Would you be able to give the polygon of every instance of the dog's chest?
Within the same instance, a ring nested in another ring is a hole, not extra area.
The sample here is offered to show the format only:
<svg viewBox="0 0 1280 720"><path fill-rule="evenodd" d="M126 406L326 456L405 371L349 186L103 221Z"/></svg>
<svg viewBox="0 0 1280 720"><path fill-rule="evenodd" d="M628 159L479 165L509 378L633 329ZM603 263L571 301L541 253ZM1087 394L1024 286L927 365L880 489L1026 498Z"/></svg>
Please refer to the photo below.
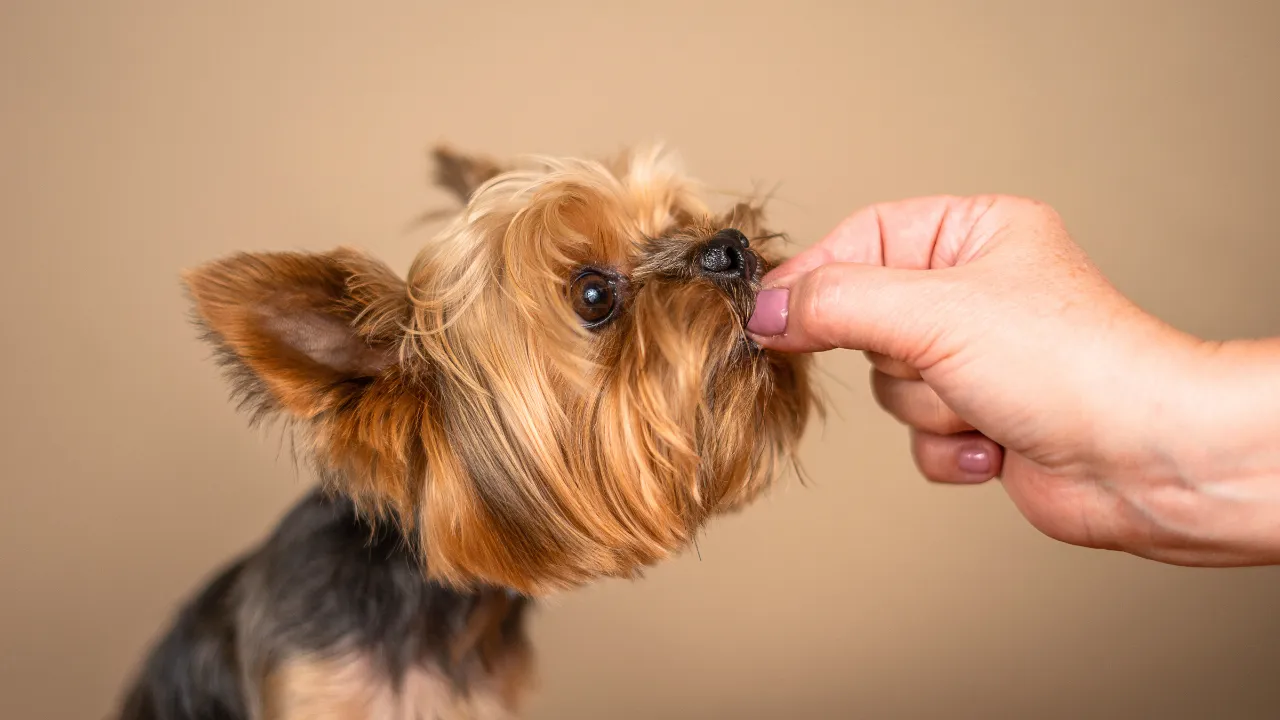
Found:
<svg viewBox="0 0 1280 720"><path fill-rule="evenodd" d="M443 677L429 669L416 668L407 675L398 715L392 716L399 720L513 720L516 716L508 707L499 688L490 682L483 683L465 696L459 695Z"/></svg>
<svg viewBox="0 0 1280 720"><path fill-rule="evenodd" d="M348 655L344 657L292 661L275 674L267 692L263 720L511 720L517 716L515 711L516 699L507 692L501 675L481 677L464 692L435 668L420 666L409 669L397 685L375 669L375 663L365 656Z"/></svg>

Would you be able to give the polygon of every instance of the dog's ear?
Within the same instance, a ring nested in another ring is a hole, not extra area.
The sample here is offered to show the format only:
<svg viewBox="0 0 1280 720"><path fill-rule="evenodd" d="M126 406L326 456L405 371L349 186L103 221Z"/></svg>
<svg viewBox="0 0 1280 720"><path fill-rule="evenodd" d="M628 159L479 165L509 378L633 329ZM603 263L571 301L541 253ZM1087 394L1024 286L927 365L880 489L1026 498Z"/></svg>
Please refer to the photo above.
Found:
<svg viewBox="0 0 1280 720"><path fill-rule="evenodd" d="M232 375L238 392L259 414L281 409L296 419L310 419L351 399L352 394L399 365L399 347L408 318L409 303L405 285L388 267L355 251L342 249L327 253L278 253L240 254L185 272L184 279L194 304L196 318Z"/></svg>
<svg viewBox="0 0 1280 720"><path fill-rule="evenodd" d="M432 154L435 168L434 181L438 186L448 190L463 203L468 202L472 195L481 185L505 171L505 166L492 158L480 155L463 153L446 144L439 144L433 150Z"/></svg>

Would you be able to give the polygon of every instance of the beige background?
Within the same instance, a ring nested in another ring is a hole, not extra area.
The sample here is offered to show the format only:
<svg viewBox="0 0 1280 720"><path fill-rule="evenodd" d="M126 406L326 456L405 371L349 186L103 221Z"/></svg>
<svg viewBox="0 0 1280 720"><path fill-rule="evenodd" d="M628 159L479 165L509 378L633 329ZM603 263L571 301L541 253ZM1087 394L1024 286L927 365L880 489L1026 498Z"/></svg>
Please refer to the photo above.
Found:
<svg viewBox="0 0 1280 720"><path fill-rule="evenodd" d="M305 483L280 456L276 438L249 432L187 323L177 278L180 268L235 250L363 245L403 268L424 237L404 232L408 220L445 197L425 187L425 146L440 137L493 153L595 153L651 137L668 139L706 181L731 190L782 183L774 218L806 243L864 202L934 192L1007 191L1051 201L1112 278L1143 305L1185 329L1215 337L1280 333L1275 222L1280 164L1280 4L1273 2L668 2L614 3L5 1L0 12L0 234L3 250L0 442L0 719L99 718L168 614L214 566L258 540ZM655 570L645 582L606 584L564 597L536 616L543 683L534 718L887 718L1280 717L1280 573L1275 569L1197 572L1054 544L1022 523L996 485L980 489L930 488L913 473L902 430L873 408L857 354L824 356L839 413L806 444L814 487L788 487L748 513L713 526L700 552Z"/></svg>

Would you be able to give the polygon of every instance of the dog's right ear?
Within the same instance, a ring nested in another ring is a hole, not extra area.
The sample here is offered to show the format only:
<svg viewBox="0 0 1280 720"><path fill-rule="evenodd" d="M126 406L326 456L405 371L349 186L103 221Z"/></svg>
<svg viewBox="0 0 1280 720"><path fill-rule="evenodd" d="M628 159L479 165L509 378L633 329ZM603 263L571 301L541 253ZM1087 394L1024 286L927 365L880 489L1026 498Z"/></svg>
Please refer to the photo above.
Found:
<svg viewBox="0 0 1280 720"><path fill-rule="evenodd" d="M386 266L356 251L342 249L325 253L243 253L208 264L183 274L198 322L231 371L238 394L260 414L281 410L298 420L315 418L318 414L349 407L351 398L372 381L398 369L400 344L408 320L409 306L405 283Z"/></svg>
<svg viewBox="0 0 1280 720"><path fill-rule="evenodd" d="M424 398L401 350L412 318L406 283L386 265L355 250L340 249L329 252L240 253L183 273L198 322L228 373L240 405L258 419L281 417L302 434L302 450L350 497L371 510L393 509L404 518L412 518L422 484L423 461L420 437Z"/></svg>
<svg viewBox="0 0 1280 720"><path fill-rule="evenodd" d="M463 153L446 144L440 144L434 148L432 154L435 166L434 182L439 186L448 190L464 204L468 202L474 192L483 184L506 170L502 164L486 156Z"/></svg>

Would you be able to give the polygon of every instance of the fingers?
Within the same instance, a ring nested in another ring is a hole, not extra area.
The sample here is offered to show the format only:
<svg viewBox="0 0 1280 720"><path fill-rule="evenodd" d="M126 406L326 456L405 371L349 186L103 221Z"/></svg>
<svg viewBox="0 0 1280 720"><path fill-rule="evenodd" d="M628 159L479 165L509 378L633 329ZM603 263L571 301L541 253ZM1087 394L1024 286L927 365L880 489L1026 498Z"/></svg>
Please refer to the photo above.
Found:
<svg viewBox="0 0 1280 720"><path fill-rule="evenodd" d="M789 352L815 352L839 348L868 351L909 361L927 352L942 328L948 326L947 312L957 304L946 302L955 290L946 271L926 272L831 262L795 279L789 289L766 289L758 295L755 311L747 326L754 339L764 347Z"/></svg>
<svg viewBox="0 0 1280 720"><path fill-rule="evenodd" d="M911 428L912 450L917 466L925 477L935 482L972 484L986 482L999 474L1002 460L1002 451L999 445L977 432L947 406L928 385L919 379L898 377L880 370L881 366L905 374L915 374L912 370L895 361L880 362L872 371L872 391L877 403L891 415Z"/></svg>
<svg viewBox="0 0 1280 720"><path fill-rule="evenodd" d="M1001 473L1003 461L1003 450L999 445L982 435L975 432L952 435L941 435L913 430L911 436L912 453L917 467L926 478L934 482L953 484L976 484L989 481Z"/></svg>
<svg viewBox="0 0 1280 720"><path fill-rule="evenodd" d="M945 306L922 289L947 284L936 276L972 257L1002 225L1001 212L991 212L1002 199L998 196L955 197L935 196L870 206L852 215L820 242L768 273L747 329L762 346L789 352L816 352L838 348L857 349L905 359L923 351L944 322L940 315Z"/></svg>
<svg viewBox="0 0 1280 720"><path fill-rule="evenodd" d="M873 369L871 383L874 398L881 407L897 420L918 430L932 434L947 435L971 431L973 427L953 412L925 382L918 380L909 380L891 376Z"/></svg>
<svg viewBox="0 0 1280 720"><path fill-rule="evenodd" d="M828 263L851 263L907 269L924 269L951 266L954 262L957 249L969 235L979 220L995 201L994 197L966 197L932 196L874 205L862 209L847 218L818 243L775 268L763 279L766 287L785 287L796 277Z"/></svg>

